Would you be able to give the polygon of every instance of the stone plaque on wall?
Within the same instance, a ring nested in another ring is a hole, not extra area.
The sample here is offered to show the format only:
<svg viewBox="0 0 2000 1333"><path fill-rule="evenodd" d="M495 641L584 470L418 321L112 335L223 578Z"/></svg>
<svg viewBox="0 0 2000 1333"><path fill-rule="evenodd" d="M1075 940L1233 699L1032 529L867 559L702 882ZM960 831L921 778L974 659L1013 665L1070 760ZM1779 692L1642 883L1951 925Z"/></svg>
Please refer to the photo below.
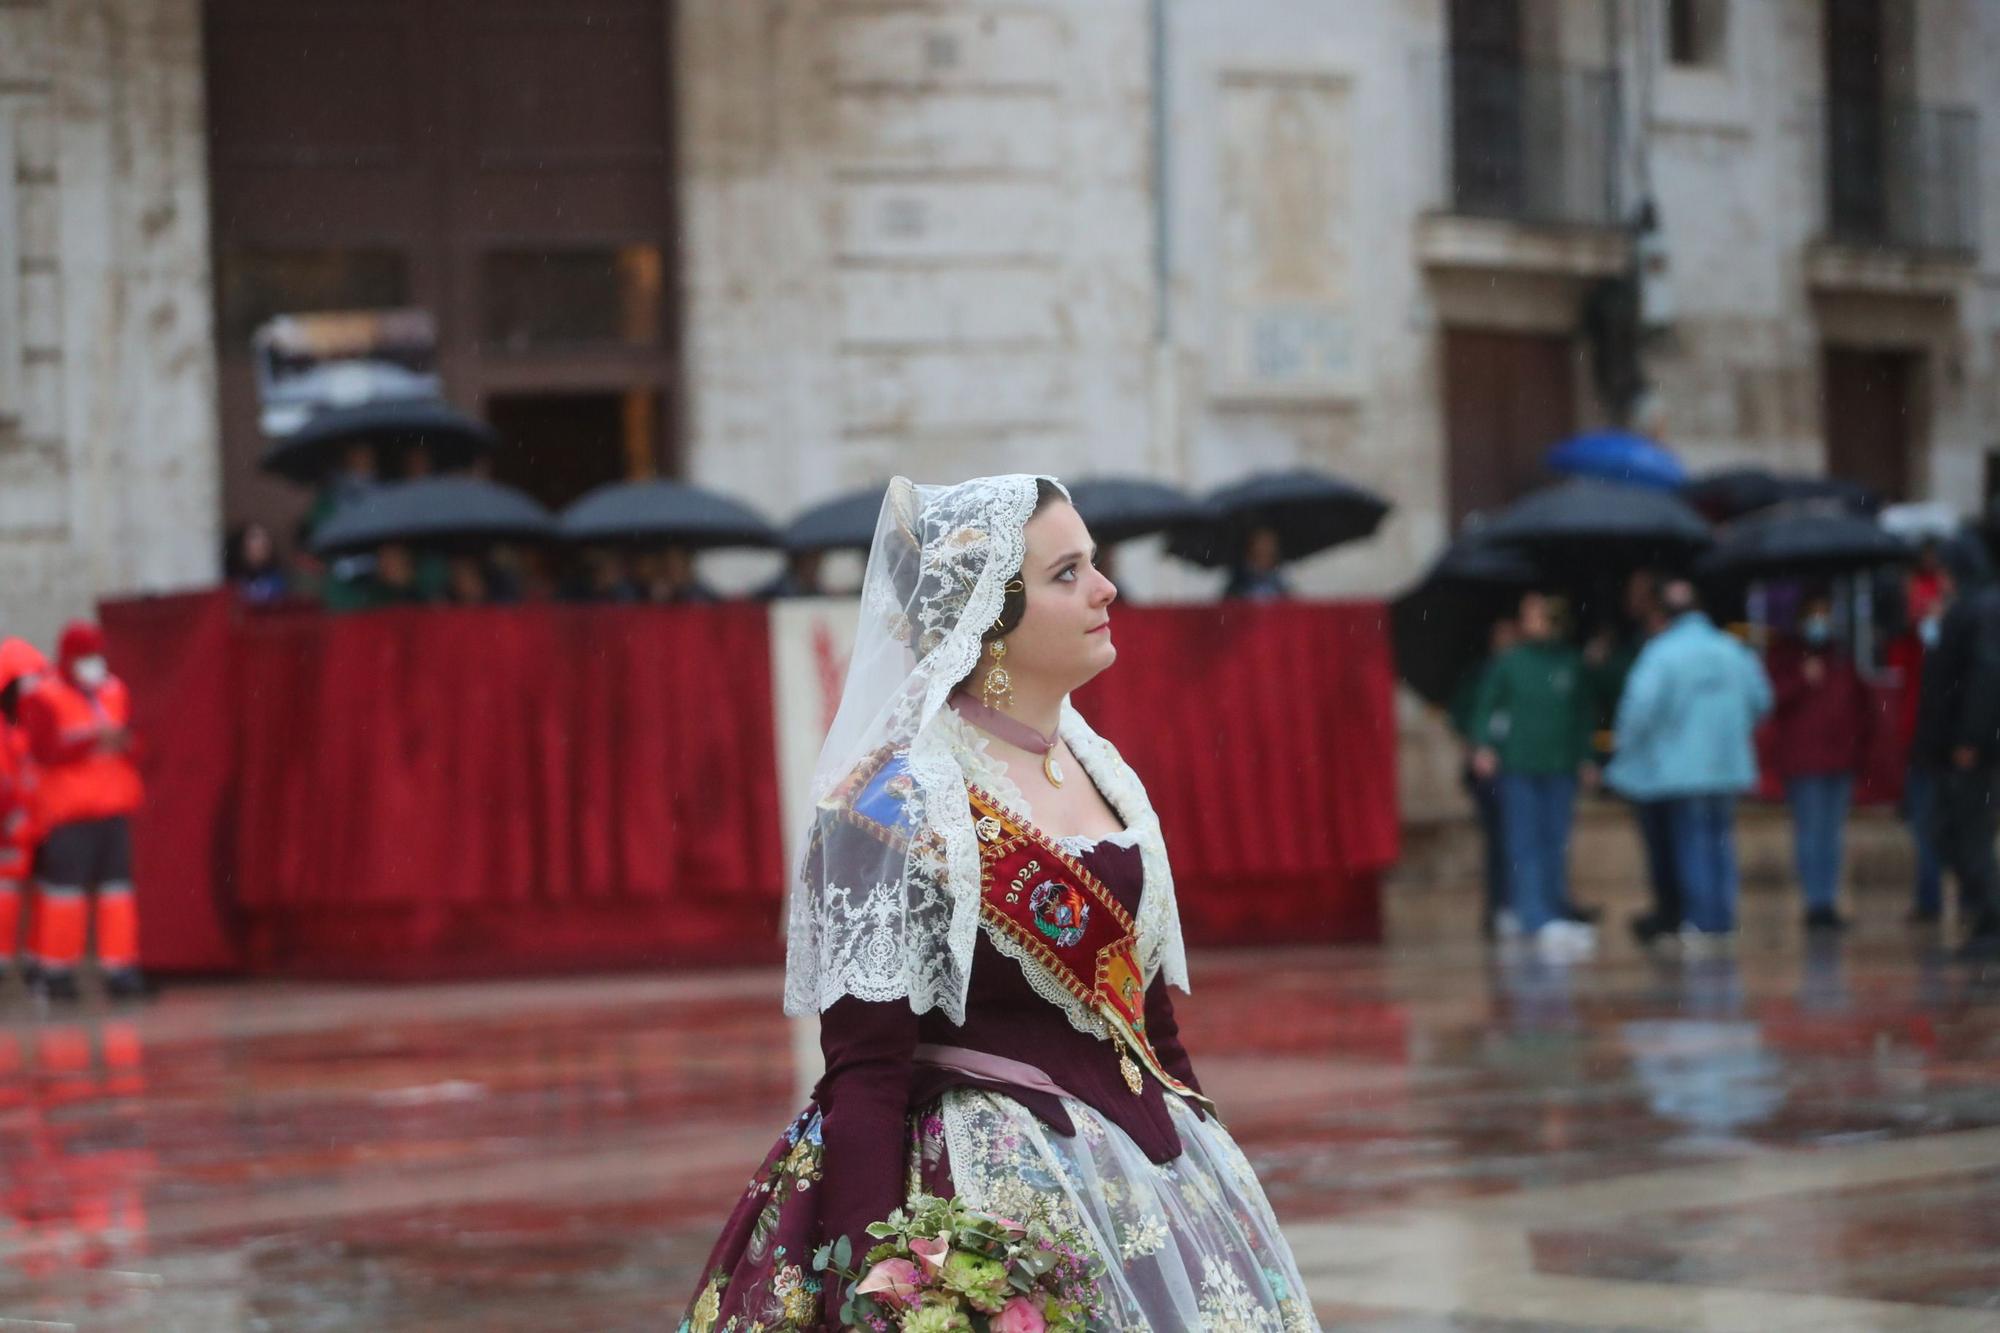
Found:
<svg viewBox="0 0 2000 1333"><path fill-rule="evenodd" d="M1219 297L1214 356L1218 396L1285 399L1357 397L1362 381L1353 292L1352 119L1349 81L1339 74L1289 71L1233 71L1222 74L1218 91L1220 155Z"/></svg>

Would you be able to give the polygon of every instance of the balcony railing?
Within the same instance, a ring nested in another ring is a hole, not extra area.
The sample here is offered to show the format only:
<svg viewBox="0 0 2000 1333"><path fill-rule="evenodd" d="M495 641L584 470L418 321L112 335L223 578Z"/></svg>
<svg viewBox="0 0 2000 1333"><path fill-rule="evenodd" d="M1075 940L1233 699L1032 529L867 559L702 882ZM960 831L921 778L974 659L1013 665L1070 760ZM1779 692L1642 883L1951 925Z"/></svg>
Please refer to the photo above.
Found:
<svg viewBox="0 0 2000 1333"><path fill-rule="evenodd" d="M1977 251L1979 168L1977 115L1972 110L1883 101L1831 101L1817 108L1822 132L1826 236L1837 243L1916 252L1971 256Z"/></svg>
<svg viewBox="0 0 2000 1333"><path fill-rule="evenodd" d="M1457 51L1443 56L1421 56L1417 83L1423 91L1427 139L1438 148L1433 170L1433 206L1451 213L1547 225L1614 226L1621 220L1618 162L1619 81L1616 72L1535 64Z"/></svg>

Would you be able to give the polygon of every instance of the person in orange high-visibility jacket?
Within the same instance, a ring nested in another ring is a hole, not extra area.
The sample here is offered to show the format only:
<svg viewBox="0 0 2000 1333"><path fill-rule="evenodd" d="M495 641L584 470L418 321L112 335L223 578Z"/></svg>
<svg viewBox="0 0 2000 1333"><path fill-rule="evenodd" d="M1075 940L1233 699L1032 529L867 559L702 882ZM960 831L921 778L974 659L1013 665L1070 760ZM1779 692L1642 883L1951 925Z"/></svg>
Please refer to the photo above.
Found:
<svg viewBox="0 0 2000 1333"><path fill-rule="evenodd" d="M144 990L137 952L138 922L133 889L130 820L143 798L126 688L109 670L102 631L92 623L76 622L65 629L60 639L57 674L42 681L23 701L22 714L38 773L31 805L41 840L35 862L37 890L31 945L39 991L49 998L73 998L92 917L90 893L94 890L98 961L107 991L114 995L136 995Z"/></svg>
<svg viewBox="0 0 2000 1333"><path fill-rule="evenodd" d="M32 805L34 770L25 729L20 725L20 701L48 673L48 664L39 650L21 638L0 640L0 979L13 967L19 946L18 935L25 889L31 874L35 835Z"/></svg>

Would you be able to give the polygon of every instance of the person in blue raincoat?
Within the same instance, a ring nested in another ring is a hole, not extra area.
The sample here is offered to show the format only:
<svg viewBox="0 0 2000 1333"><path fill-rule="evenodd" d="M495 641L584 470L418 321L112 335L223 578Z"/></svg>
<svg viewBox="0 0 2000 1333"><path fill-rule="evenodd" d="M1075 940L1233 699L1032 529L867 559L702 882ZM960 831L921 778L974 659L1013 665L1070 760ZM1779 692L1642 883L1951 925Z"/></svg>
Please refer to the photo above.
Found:
<svg viewBox="0 0 2000 1333"><path fill-rule="evenodd" d="M1616 755L1605 776L1614 789L1633 800L1662 802L1684 898L1683 942L1693 945L1726 942L1734 933L1737 878L1733 820L1735 798L1754 787L1758 777L1753 733L1774 704L1771 686L1760 660L1748 647L1715 626L1701 608L1693 584L1681 578L1667 583L1661 595L1671 623L1644 646L1627 680L1614 723Z"/></svg>

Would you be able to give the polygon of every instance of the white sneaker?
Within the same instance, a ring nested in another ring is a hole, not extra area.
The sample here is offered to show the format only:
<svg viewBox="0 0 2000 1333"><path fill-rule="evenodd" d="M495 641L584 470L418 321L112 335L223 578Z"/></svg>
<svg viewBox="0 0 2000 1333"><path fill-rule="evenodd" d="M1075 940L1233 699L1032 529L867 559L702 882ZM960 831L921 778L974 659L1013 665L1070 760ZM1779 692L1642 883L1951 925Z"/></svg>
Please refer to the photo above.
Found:
<svg viewBox="0 0 2000 1333"><path fill-rule="evenodd" d="M1683 956L1691 958L1716 957L1727 953L1735 940L1732 932L1705 931L1690 925L1682 925L1679 935Z"/></svg>
<svg viewBox="0 0 2000 1333"><path fill-rule="evenodd" d="M1533 937L1539 953L1545 958L1555 961L1566 961L1588 957L1594 953L1596 946L1596 931L1587 924L1567 921L1553 921L1537 931Z"/></svg>

